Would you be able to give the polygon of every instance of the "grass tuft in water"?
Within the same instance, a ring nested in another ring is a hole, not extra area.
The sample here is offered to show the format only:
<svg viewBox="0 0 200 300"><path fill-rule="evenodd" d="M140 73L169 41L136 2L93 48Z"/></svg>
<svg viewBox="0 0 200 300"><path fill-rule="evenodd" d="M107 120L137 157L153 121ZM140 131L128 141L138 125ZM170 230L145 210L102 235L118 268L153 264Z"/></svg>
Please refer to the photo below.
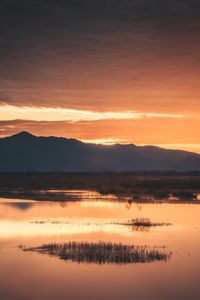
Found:
<svg viewBox="0 0 200 300"><path fill-rule="evenodd" d="M132 219L126 222L117 223L118 225L122 225L136 227L149 227L147 228L151 227L162 226L168 226L172 224L170 223L166 223L162 222L162 223L157 222L153 222L148 218L134 218L136 219Z"/></svg>
<svg viewBox="0 0 200 300"><path fill-rule="evenodd" d="M110 243L100 242L96 243L82 242L70 242L61 244L57 243L45 244L39 247L26 248L22 248L23 251L30 251L57 257L64 260L69 260L74 262L83 263L110 264L119 264L142 263L148 263L156 261L162 261L166 262L171 256L171 253L166 251L164 247L158 249L145 246L126 245L119 243Z"/></svg>

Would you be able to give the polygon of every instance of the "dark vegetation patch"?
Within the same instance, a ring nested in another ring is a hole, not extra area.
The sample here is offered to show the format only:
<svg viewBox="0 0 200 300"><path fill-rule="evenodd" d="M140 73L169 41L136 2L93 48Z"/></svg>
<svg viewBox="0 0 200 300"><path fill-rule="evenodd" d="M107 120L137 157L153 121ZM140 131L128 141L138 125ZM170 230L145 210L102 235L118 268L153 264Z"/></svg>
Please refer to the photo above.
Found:
<svg viewBox="0 0 200 300"><path fill-rule="evenodd" d="M95 223L96 226L97 225L106 225L110 224L115 225L119 225L132 227L137 230L139 229L146 228L156 227L163 226L168 226L172 225L171 223L159 222L153 222L148 218L137 218L126 221L110 223L104 223L106 224L99 223ZM52 220L48 219L46 220L34 220L30 221L30 224L40 224L38 225L45 224L69 224L73 221L65 220ZM93 224L92 222L87 222L86 224L89 226Z"/></svg>
<svg viewBox="0 0 200 300"><path fill-rule="evenodd" d="M33 220L29 222L31 223L29 224L40 224L38 225L45 224L69 224L73 222L61 220ZM88 225L90 225L89 223Z"/></svg>
<svg viewBox="0 0 200 300"><path fill-rule="evenodd" d="M142 202L165 201L172 200L186 202L198 202L198 194L200 194L200 172L187 173L165 172L139 172L135 173L129 172L111 172L89 173L37 173L0 173L0 197L30 199L41 200L64 201L79 201L80 199L75 195L70 195L70 198L62 191L68 189L93 190L98 192L102 195L106 195L110 194L115 195L120 198L127 196L131 197L130 202ZM51 193L47 190L57 190L57 192ZM43 189L43 193L39 192Z"/></svg>
<svg viewBox="0 0 200 300"><path fill-rule="evenodd" d="M70 242L61 244L55 243L47 244L37 247L26 248L21 246L22 251L27 251L36 252L40 254L46 254L50 256L54 256L67 261L71 261L81 263L109 264L119 264L142 263L148 263L156 261L163 261L165 262L170 259L172 253L167 251L166 251L165 247L159 248L150 248L146 246L139 246L110 243L100 242L96 243L82 242Z"/></svg>
<svg viewBox="0 0 200 300"><path fill-rule="evenodd" d="M143 227L147 227L147 228L151 227L164 226L168 226L172 224L170 223L165 223L153 222L148 218L136 218L131 220L130 220L126 222L116 223L115 224L127 226L136 227L136 228Z"/></svg>

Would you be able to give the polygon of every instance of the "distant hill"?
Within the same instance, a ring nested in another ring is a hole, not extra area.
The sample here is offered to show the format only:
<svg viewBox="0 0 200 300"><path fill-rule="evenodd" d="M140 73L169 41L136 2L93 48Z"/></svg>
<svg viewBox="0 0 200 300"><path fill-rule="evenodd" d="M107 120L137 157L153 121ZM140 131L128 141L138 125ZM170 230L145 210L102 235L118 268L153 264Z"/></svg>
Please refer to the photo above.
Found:
<svg viewBox="0 0 200 300"><path fill-rule="evenodd" d="M168 150L153 146L137 146L132 144L126 145L117 144L109 146L84 143L78 140L54 137L38 137L26 132L22 132L18 134L0 139L0 171L19 171L17 172L30 171L70 171L74 172L103 171L165 171L169 170L180 171L200 171L200 155L186 151L176 150Z"/></svg>

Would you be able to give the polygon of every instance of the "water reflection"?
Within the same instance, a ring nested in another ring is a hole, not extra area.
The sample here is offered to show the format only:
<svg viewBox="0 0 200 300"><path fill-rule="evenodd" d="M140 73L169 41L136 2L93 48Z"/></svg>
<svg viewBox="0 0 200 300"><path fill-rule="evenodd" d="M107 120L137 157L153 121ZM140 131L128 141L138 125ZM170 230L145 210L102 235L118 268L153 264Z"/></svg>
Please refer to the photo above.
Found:
<svg viewBox="0 0 200 300"><path fill-rule="evenodd" d="M45 219L28 221L24 220L0 220L0 239L8 238L27 237L27 238L34 237L43 237L47 236L52 237L71 235L99 233L104 233L115 234L127 236L131 236L132 232L130 228L126 226L123 226L112 223L108 223L107 219L91 219L87 218L82 220L77 218L69 219L66 218L64 221L58 219L46 220Z"/></svg>
<svg viewBox="0 0 200 300"><path fill-rule="evenodd" d="M105 201L106 200L99 201L61 202L45 202L17 200L4 200L0 204L0 240L7 238L8 239L44 237L54 238L67 236L93 234L98 241L99 234L109 235L111 239L119 236L130 239L133 237L141 238L144 236L138 232L149 231L148 239L151 239L155 234L162 239L165 232L174 231L172 232L182 231L185 221L185 214L188 214L188 222L194 223L197 228L198 222L195 222L195 206L191 206L191 210L187 204L182 206L169 204L156 205L154 204L138 204L132 203L128 210L123 202ZM166 225L173 224L170 226Z"/></svg>
<svg viewBox="0 0 200 300"><path fill-rule="evenodd" d="M136 299L147 300L162 299L169 300L174 298L174 293L176 289L176 299L184 300L193 299L200 299L200 291L198 282L200 274L200 233L200 206L192 203L179 204L175 201L161 204L155 203L136 203L128 201L116 201L103 198L98 200L85 197L84 200L78 201L57 202L49 201L30 201L18 199L12 200L0 199L0 298L8 300L25 299L33 300L38 299L58 300L73 299L114 299L118 300L123 299L131 300ZM135 252L130 249L129 245L135 245L134 250L141 250L138 245L146 245L144 249L149 250L145 260L150 260L150 256L154 257L153 263L138 263L133 265ZM131 226L136 221L137 225L158 224L158 226L146 226L146 230L141 230L144 226ZM153 254L159 255L161 251L168 256L160 256L165 260L157 260ZM21 244L26 249L33 251L23 251L17 247ZM69 244L75 245L75 251L70 250ZM170 226L160 226L164 223L172 223ZM51 245L51 251L49 252L47 245ZM58 258L63 258L67 265ZM37 255L42 251L45 255ZM46 247L41 249L41 244ZM110 251L109 246L114 250ZM17 270L17 274L12 270Z"/></svg>
<svg viewBox="0 0 200 300"><path fill-rule="evenodd" d="M163 232L168 230L163 226L169 223L157 222L149 222L147 225L147 218L140 219L132 218L135 215L140 214L141 207L136 204L134 204L128 211L122 202L104 201L100 202L98 201L62 202L60 206L60 202L43 202L18 200L8 201L0 204L0 239L26 238L41 237L52 237L77 235L94 234L98 237L98 234L120 235L126 237L130 237L133 235L133 231L144 231L144 228L150 230Z"/></svg>
<svg viewBox="0 0 200 300"><path fill-rule="evenodd" d="M11 205L18 208L18 209L25 210L30 209L33 204L32 203L24 202L19 203L21 202L16 203L18 202L11 204L9 205Z"/></svg>
<svg viewBox="0 0 200 300"><path fill-rule="evenodd" d="M10 191L8 190L4 191L0 191L0 195L4 198L21 199L26 199L44 201L56 201L61 202L68 201L72 202L81 201L115 201L126 202L128 209L131 203L170 203L172 202L177 203L199 203L200 195L193 191L174 191L170 193L168 192L157 191L146 193L141 192L135 193L125 193L111 194L107 193L103 194L95 190L84 190L62 189L57 190L55 189L48 189L44 190L40 189L36 189L34 190L14 190Z"/></svg>
<svg viewBox="0 0 200 300"><path fill-rule="evenodd" d="M30 208L31 208L31 206L36 202L33 200L28 200L14 199L10 199L2 198L4 199L0 199L0 205L5 205L15 207L22 210L26 210Z"/></svg>

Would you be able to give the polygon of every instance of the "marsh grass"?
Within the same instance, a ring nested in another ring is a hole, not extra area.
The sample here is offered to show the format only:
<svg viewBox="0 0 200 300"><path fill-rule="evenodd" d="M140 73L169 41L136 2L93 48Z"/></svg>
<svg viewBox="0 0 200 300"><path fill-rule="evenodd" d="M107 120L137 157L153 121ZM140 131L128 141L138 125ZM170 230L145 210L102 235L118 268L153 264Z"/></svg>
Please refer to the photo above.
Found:
<svg viewBox="0 0 200 300"><path fill-rule="evenodd" d="M22 251L27 251L36 252L40 254L46 254L50 256L54 256L67 261L82 263L109 264L120 264L143 263L148 263L158 261L163 261L165 262L170 259L171 253L167 251L164 247L158 249L145 246L126 245L119 243L110 243L100 242L96 243L82 242L69 242L61 244L57 243L45 244L39 247L35 247L29 248L21 247Z"/></svg>
<svg viewBox="0 0 200 300"><path fill-rule="evenodd" d="M85 200L106 201L118 201L127 203L129 206L133 203L169 203L178 204L182 203L195 204L200 204L200 172L181 173L173 172L103 172L95 173L91 172L85 173L68 173L62 172L58 173L54 172L48 173L37 172L27 173L16 173L12 172L4 173L0 172L0 198L27 199L41 201L54 201L62 203L81 201ZM83 195L66 192L71 190L87 191L89 192Z"/></svg>
<svg viewBox="0 0 200 300"><path fill-rule="evenodd" d="M161 226L169 226L173 224L169 223L165 223L163 222L161 223L157 222L153 222L148 218L134 218L136 219L132 219L126 222L116 223L114 224L121 225L135 227L137 228L142 227L148 227L146 228Z"/></svg>

